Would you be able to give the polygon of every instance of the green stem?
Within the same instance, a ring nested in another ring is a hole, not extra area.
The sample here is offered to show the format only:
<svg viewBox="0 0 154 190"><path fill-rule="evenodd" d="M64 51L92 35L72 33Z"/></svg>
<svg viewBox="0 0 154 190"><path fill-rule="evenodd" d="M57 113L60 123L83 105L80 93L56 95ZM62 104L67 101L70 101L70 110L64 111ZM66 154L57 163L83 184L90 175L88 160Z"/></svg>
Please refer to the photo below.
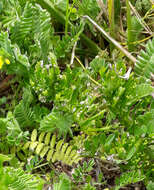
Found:
<svg viewBox="0 0 154 190"><path fill-rule="evenodd" d="M132 38L132 34L131 29L132 31L131 17L131 13L129 4L129 0L126 0L127 14L127 38L128 50L131 51L133 50Z"/></svg>
<svg viewBox="0 0 154 190"><path fill-rule="evenodd" d="M83 122L81 123L81 127L84 127L89 124L89 122L96 119L102 115L105 115L103 114L107 111L105 110L103 110L101 111L95 115L89 118Z"/></svg>
<svg viewBox="0 0 154 190"><path fill-rule="evenodd" d="M40 165L33 168L33 169L37 169L42 167L43 166L50 164L47 162L48 163L44 163Z"/></svg>
<svg viewBox="0 0 154 190"><path fill-rule="evenodd" d="M111 126L107 126L109 127L97 128L89 128L85 131L92 132L99 132L108 131L113 127Z"/></svg>
<svg viewBox="0 0 154 190"><path fill-rule="evenodd" d="M108 10L109 14L109 22L110 28L109 26L110 34L114 39L115 37L115 24L114 19L115 21L114 14L115 14L114 11L114 0L108 0L108 6L109 12ZM110 41L110 51L111 53L114 47L112 43Z"/></svg>
<svg viewBox="0 0 154 190"><path fill-rule="evenodd" d="M65 35L68 35L68 28L69 14L69 0L67 0L66 10L66 14L65 27Z"/></svg>

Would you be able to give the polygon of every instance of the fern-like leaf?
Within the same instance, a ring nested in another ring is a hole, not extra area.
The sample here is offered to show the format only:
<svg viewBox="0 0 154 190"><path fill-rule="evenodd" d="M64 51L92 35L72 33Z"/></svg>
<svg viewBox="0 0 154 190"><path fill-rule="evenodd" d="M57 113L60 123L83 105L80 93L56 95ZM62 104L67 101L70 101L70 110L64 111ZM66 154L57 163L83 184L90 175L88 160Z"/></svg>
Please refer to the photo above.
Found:
<svg viewBox="0 0 154 190"><path fill-rule="evenodd" d="M30 90L26 89L24 89L23 99L20 102L15 108L14 113L15 117L19 123L22 128L29 126L32 126L34 122L33 116L33 112L31 108L30 107L30 103L32 102L33 98L33 97Z"/></svg>
<svg viewBox="0 0 154 190"><path fill-rule="evenodd" d="M71 165L74 163L78 163L78 162L81 158L79 154L78 154L76 150L73 150L73 147L66 143L62 140L56 141L56 135L52 135L52 137L50 132L46 133L46 135L43 131L38 137L37 132L37 131L38 130L34 129L31 136L31 141L29 141L25 144L23 148L24 150L29 148L32 152L33 151L42 158L43 158L46 156L47 161L52 162L58 161L62 161L64 164Z"/></svg>
<svg viewBox="0 0 154 190"><path fill-rule="evenodd" d="M135 67L135 73L140 76L144 76L149 79L151 78L151 74L153 74L154 72L154 38L148 42L146 46L146 51L141 50L141 52L139 56L138 57Z"/></svg>
<svg viewBox="0 0 154 190"><path fill-rule="evenodd" d="M27 37L35 41L35 42L40 49L41 47L41 50L42 58L47 61L47 56L49 48L50 40L51 29L50 18L51 20L49 13L45 10L42 9L39 5L30 3L31 2L27 2L24 8L23 14L18 18L16 23L15 24L11 29L11 33L12 33L11 37L13 41L18 42L21 46L23 43L23 42L26 38Z"/></svg>
<svg viewBox="0 0 154 190"><path fill-rule="evenodd" d="M32 176L34 175L27 174L21 169L16 169L8 167L4 169L5 173L6 173L10 176L12 180L10 181L9 182L8 186L10 190L36 190L38 189L38 185L39 185L37 180Z"/></svg>

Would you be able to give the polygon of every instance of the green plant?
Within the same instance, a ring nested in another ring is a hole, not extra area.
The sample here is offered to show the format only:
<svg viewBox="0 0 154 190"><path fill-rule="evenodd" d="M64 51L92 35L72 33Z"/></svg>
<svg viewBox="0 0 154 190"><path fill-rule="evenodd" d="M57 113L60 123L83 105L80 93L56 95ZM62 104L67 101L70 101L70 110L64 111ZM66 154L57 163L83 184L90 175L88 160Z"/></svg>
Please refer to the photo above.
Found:
<svg viewBox="0 0 154 190"><path fill-rule="evenodd" d="M154 183L153 182L149 182L148 186L147 184L147 189L150 190L152 190L154 186Z"/></svg>
<svg viewBox="0 0 154 190"><path fill-rule="evenodd" d="M47 9L49 11L53 18L56 18L57 21L64 25L65 23L66 18L65 18L64 14L63 14L55 7L51 1L47 0L45 0L37 2L43 7ZM100 49L97 45L96 43L95 43L85 35L83 34L81 34L81 37L83 42L91 51L90 50L91 54L93 52L95 54L97 54ZM68 22L68 23L70 27L74 25L70 22ZM91 8L93 8L93 5L90 3ZM98 9L98 6L97 7Z"/></svg>
<svg viewBox="0 0 154 190"><path fill-rule="evenodd" d="M89 182L91 181L91 177L92 176L88 175L88 171L89 173L93 168L94 164L94 160L90 160L88 163L85 161L83 162L83 166L79 165L78 168L75 168L72 174L73 178L76 182L82 182L84 181Z"/></svg>
<svg viewBox="0 0 154 190"><path fill-rule="evenodd" d="M153 39L146 43L147 39L151 38L153 26L150 19L153 15L151 2L146 0L140 0L131 4L129 0L125 2L100 0L75 0L71 1L65 0L1 0L0 5L0 116L0 163L0 184L2 189L43 189L41 177L46 184L57 190L70 189L83 189L87 190L102 189L109 187L117 189L140 182L149 189L153 184L153 175L154 151L153 140L154 107L153 98L154 94L153 81L153 65L154 43ZM143 12L138 13L133 5L139 3ZM127 41L129 52L124 47ZM140 49L145 46L145 51ZM29 133L32 133L29 141ZM146 38L140 40L141 36Z"/></svg>
<svg viewBox="0 0 154 190"><path fill-rule="evenodd" d="M141 11L145 13L146 12L150 9L151 5L151 2L148 0L137 0L135 4L136 9L141 12Z"/></svg>

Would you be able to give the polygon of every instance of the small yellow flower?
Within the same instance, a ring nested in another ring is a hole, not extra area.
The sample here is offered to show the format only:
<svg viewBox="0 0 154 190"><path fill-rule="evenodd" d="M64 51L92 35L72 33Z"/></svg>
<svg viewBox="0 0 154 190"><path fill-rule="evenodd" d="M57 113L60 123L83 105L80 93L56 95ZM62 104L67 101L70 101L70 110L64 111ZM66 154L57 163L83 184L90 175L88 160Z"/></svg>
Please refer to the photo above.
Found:
<svg viewBox="0 0 154 190"><path fill-rule="evenodd" d="M8 64L10 64L10 60L9 59L5 59L5 63Z"/></svg>
<svg viewBox="0 0 154 190"><path fill-rule="evenodd" d="M0 56L0 69L1 69L4 63L3 58L2 60L2 56Z"/></svg>

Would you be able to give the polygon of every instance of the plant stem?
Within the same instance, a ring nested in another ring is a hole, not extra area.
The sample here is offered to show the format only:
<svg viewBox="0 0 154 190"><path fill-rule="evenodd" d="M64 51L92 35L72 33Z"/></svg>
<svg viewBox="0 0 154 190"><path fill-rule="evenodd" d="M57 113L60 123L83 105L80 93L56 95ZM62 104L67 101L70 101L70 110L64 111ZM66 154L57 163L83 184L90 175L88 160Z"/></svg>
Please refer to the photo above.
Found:
<svg viewBox="0 0 154 190"><path fill-rule="evenodd" d="M108 6L109 20L109 24L110 28L109 26L110 34L113 38L114 36L115 38L115 24L114 19L115 21L114 14L114 0L108 0ZM111 53L113 49L113 45L111 42L110 44L110 49Z"/></svg>
<svg viewBox="0 0 154 190"><path fill-rule="evenodd" d="M103 110L101 111L95 115L89 118L83 122L81 124L82 127L86 126L90 121L94 120L105 113L106 111L107 110Z"/></svg>
<svg viewBox="0 0 154 190"><path fill-rule="evenodd" d="M33 169L37 169L42 167L43 166L50 164L47 162L48 163L44 163L33 168Z"/></svg>
<svg viewBox="0 0 154 190"><path fill-rule="evenodd" d="M69 14L69 0L67 0L66 9L66 13L65 26L65 36L69 35L68 34L68 28Z"/></svg>
<svg viewBox="0 0 154 190"><path fill-rule="evenodd" d="M129 51L133 51L132 36L132 31L131 33L132 29L131 18L131 13L129 4L129 0L126 0L127 14L127 38L128 42L127 40L128 49Z"/></svg>

